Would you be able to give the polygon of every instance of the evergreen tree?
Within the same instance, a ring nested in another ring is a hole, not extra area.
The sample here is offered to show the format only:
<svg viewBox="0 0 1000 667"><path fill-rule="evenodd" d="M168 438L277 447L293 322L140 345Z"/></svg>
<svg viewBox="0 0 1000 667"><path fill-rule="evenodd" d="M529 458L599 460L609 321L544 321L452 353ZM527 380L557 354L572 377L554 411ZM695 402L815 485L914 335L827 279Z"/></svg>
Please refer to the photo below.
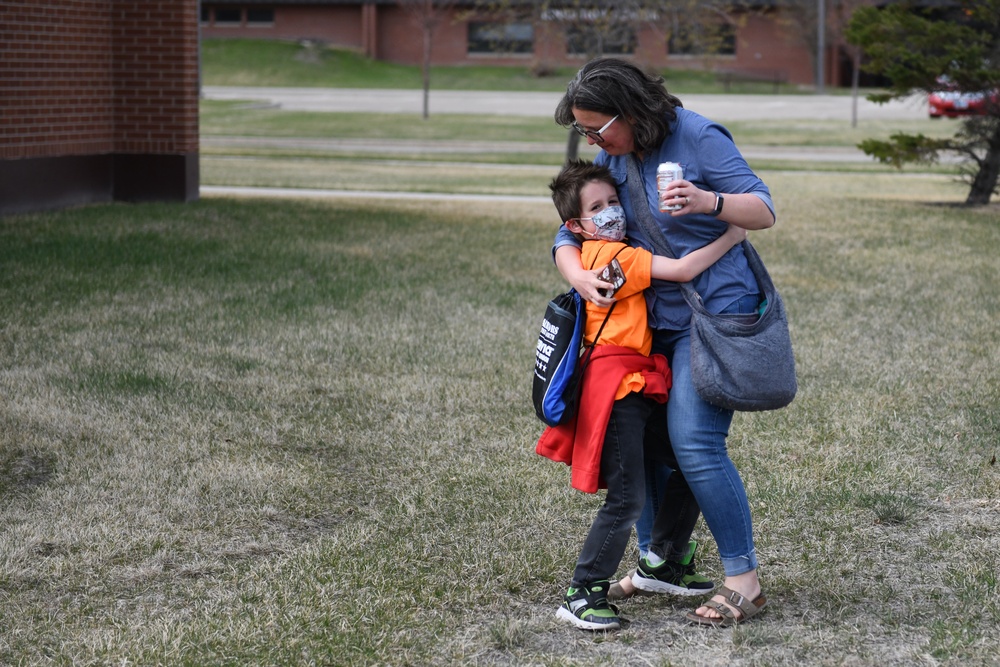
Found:
<svg viewBox="0 0 1000 667"><path fill-rule="evenodd" d="M987 104L986 115L964 117L953 139L936 140L919 134L896 133L888 141L866 140L858 147L883 162L901 167L905 162L934 162L942 151L954 152L965 158L963 172L971 186L965 204L986 205L997 191L1000 174L1000 0L956 0L948 2L895 2L887 6L859 8L852 17L848 29L848 41L862 48L867 58L864 70L890 78L892 83L887 92L868 96L874 102L884 102L940 89L944 80L955 92L986 92Z"/></svg>

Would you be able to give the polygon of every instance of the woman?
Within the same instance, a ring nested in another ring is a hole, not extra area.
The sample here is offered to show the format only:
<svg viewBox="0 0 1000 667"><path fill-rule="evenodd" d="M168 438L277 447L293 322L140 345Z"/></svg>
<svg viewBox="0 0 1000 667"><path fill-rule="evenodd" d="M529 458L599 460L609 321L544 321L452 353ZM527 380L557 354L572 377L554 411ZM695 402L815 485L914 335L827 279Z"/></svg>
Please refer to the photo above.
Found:
<svg viewBox="0 0 1000 667"><path fill-rule="evenodd" d="M768 187L751 171L726 129L682 107L681 102L664 88L662 78L650 76L628 61L603 57L585 65L570 84L554 115L558 124L570 126L602 149L594 161L607 166L614 174L628 222L630 244L652 250L652 244L636 222L627 176L630 166L641 179L647 207L678 258L714 240L731 224L750 230L770 228L776 220ZM656 281L646 295L654 339L652 352L667 356L674 379L667 406L667 428L676 458L718 546L726 578L717 595L686 617L694 623L724 627L744 621L760 612L766 604L758 579L750 510L742 481L727 452L726 440L733 413L702 401L692 385L690 367L690 311L676 283ZM756 313L761 296L739 244L693 282L711 312ZM556 236L554 255L559 272L587 300L604 307L613 302L598 292L609 286L581 265L579 242L563 229ZM657 165L669 161L683 165L684 179L672 182L664 194L666 204L680 208L666 213L660 211L656 179Z"/></svg>

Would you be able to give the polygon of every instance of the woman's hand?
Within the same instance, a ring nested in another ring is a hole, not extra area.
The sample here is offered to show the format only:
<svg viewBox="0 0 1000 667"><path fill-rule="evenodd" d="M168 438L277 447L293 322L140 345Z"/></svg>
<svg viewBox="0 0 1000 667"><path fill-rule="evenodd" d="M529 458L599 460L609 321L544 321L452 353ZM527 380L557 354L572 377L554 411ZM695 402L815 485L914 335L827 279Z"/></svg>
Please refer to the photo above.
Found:
<svg viewBox="0 0 1000 667"><path fill-rule="evenodd" d="M677 216L695 213L713 213L715 206L715 194L698 188L690 182L685 180L678 180L670 183L665 192L665 201L668 205L681 206L681 208L670 211L671 216Z"/></svg>
<svg viewBox="0 0 1000 667"><path fill-rule="evenodd" d="M752 192L742 194L725 194L723 210L716 218L749 230L760 230L769 228L775 224L774 216L766 204ZM665 192L667 205L681 205L679 209L670 211L670 216L680 216L695 213L714 214L717 199L715 191L701 190L687 180L678 180L670 183Z"/></svg>

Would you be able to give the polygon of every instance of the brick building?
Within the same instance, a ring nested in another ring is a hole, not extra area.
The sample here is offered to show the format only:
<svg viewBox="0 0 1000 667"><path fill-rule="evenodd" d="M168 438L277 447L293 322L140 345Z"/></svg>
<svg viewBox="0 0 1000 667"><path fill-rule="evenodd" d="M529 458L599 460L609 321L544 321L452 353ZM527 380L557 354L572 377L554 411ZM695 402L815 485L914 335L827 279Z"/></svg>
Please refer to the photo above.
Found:
<svg viewBox="0 0 1000 667"><path fill-rule="evenodd" d="M707 67L749 77L772 78L803 85L815 82L814 50L801 35L805 34L773 0L736 1L725 19L718 17L712 47L684 33L691 24L674 22L663 12L654 20L647 16L634 19L615 35L600 34L607 54L626 54L651 67L683 69ZM419 26L421 2L405 0L202 0L201 15L202 37L210 38L312 39L356 50L373 59L406 64L422 63L422 42ZM563 2L514 2L501 3L505 11L491 14L476 9L476 2L449 2L435 27L431 61L436 65L477 64L515 64L582 65L587 47L596 37L586 24L596 20L574 0ZM833 45L827 49L825 81L842 82L844 59Z"/></svg>
<svg viewBox="0 0 1000 667"><path fill-rule="evenodd" d="M0 215L106 201L190 201L198 197L198 0L3 0L0 4Z"/></svg>

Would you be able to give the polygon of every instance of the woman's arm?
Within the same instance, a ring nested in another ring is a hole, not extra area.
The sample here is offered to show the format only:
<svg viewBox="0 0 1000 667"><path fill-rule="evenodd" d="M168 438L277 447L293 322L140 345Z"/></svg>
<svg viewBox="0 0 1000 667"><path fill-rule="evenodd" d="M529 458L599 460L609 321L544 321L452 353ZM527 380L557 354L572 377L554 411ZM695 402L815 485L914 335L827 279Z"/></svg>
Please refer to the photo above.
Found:
<svg viewBox="0 0 1000 667"><path fill-rule="evenodd" d="M652 256L651 276L656 279L678 282L689 282L716 262L735 245L742 242L746 237L746 229L730 224L724 234L709 244L691 252L679 259L669 258L657 255Z"/></svg>
<svg viewBox="0 0 1000 667"><path fill-rule="evenodd" d="M716 219L750 230L768 229L775 224L776 217L769 189L751 169L735 144L729 131L719 124L697 118L696 114L691 116L692 122L686 125L690 131L685 137L690 145L698 148L677 161L683 163L697 164L698 180L704 190L683 178L668 185L672 190L668 194L677 198L676 204L682 204L682 208L671 215L677 216L695 213L713 216L716 209L717 194L723 198L721 210Z"/></svg>
<svg viewBox="0 0 1000 667"><path fill-rule="evenodd" d="M555 251L554 256L556 265L560 273L564 278L581 296L585 300L602 307L609 307L615 300L603 296L597 291L611 289L613 285L598 279L597 275L603 266L596 270L587 270L582 265L580 249L572 245L561 245Z"/></svg>
<svg viewBox="0 0 1000 667"><path fill-rule="evenodd" d="M769 208L759 197L752 193L738 194L731 194L719 193L724 199L722 212L718 215L717 219L747 230L760 230L772 227L775 222L775 217ZM716 205L716 192L698 190L697 205L704 206L707 210L701 212L712 212ZM696 202L694 196L691 202Z"/></svg>
<svg viewBox="0 0 1000 667"><path fill-rule="evenodd" d="M767 205L754 193L736 194L717 193L723 198L722 212L716 218L747 230L758 230L770 228L774 225L775 219ZM710 214L715 210L717 199L716 192L701 190L685 179L671 182L667 191L667 198L674 198L672 203L682 205L682 208L671 212L672 217L694 213Z"/></svg>

